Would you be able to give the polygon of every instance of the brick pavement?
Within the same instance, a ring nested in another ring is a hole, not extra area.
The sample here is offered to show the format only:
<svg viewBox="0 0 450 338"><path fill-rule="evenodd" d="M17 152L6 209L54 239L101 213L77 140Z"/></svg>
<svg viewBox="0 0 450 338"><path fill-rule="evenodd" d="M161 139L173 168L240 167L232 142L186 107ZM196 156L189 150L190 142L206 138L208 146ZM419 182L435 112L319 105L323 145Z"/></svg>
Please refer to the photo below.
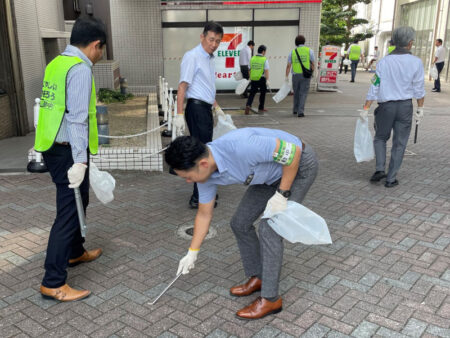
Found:
<svg viewBox="0 0 450 338"><path fill-rule="evenodd" d="M43 299L38 292L49 229L55 214L55 190L47 174L0 176L0 337L60 337L139 337L144 336L177 337L346 337L450 337L450 152L448 99L439 98L446 106L435 102L432 111L420 127L419 143L407 146L413 154L406 157L398 177L400 185L392 190L367 182L374 169L374 163L355 164L352 147L356 113L344 107L352 97L359 103L366 83L356 88L342 82L343 94L312 94L306 118L298 119L274 109L266 116L238 116L233 118L238 126L257 125L282 129L299 135L317 151L320 159L320 172L304 204L326 218L334 243L328 246L286 245L281 285L284 309L280 314L249 322L236 319L234 313L252 300L253 296L237 299L229 296L228 288L245 279L237 247L228 222L245 188L240 186L220 187L220 197L213 221L217 236L204 242L195 271L180 279L156 305L149 304L174 276L178 262L188 247L188 241L176 235L177 228L193 223L195 212L186 208L191 187L178 178L166 173L113 172L117 182L114 201L108 206L101 205L92 193L87 218L90 228L86 248L102 247L105 253L96 261L69 269L68 283L74 287L90 289L93 294L85 300L72 303L60 303Z"/></svg>

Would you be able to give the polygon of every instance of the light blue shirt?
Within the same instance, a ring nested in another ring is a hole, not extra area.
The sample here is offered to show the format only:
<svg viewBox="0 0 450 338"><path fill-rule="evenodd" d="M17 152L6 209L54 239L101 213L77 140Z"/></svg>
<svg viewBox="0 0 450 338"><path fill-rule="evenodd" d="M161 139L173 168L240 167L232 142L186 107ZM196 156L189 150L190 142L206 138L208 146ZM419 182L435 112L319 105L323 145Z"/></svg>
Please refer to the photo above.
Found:
<svg viewBox="0 0 450 338"><path fill-rule="evenodd" d="M421 59L410 54L392 54L386 56L377 62L376 73L380 81L379 85L372 84L365 99L377 101L380 103L390 101L394 101L410 99L414 98L419 99L425 97L424 80L424 71Z"/></svg>
<svg viewBox="0 0 450 338"><path fill-rule="evenodd" d="M200 43L198 46L189 51L184 54L181 64L180 75L180 79L179 83L184 82L188 83L188 87L186 93L186 98L193 98L212 104L214 103L216 91L215 84L215 73L214 56L207 53Z"/></svg>
<svg viewBox="0 0 450 338"><path fill-rule="evenodd" d="M68 45L62 55L69 56L76 56L86 62L74 66L68 71L66 82L66 107L67 111L64 115L60 129L55 140L57 142L69 142L71 146L72 156L75 163L87 162L87 150L89 142L88 135L88 112L91 95L92 77L92 63L82 51L74 46Z"/></svg>
<svg viewBox="0 0 450 338"><path fill-rule="evenodd" d="M215 198L218 185L244 184L247 178L251 174L255 175L249 185L260 184L266 184L270 185L280 179L282 175L282 165L273 161L273 153L276 147L276 138L296 144L301 148L301 140L297 137L286 132L279 130L260 128L243 128L231 131L219 138L207 144L217 165L218 170L211 175L207 182L203 183L198 183L199 197L199 203L207 203L211 201Z"/></svg>
<svg viewBox="0 0 450 338"><path fill-rule="evenodd" d="M312 49L312 48L309 49L310 55L310 62L315 62L315 58L314 53ZM288 56L288 63L291 64L292 64L292 52L295 50L292 50L290 54ZM296 47L297 48L302 47L306 47L303 44ZM293 67L291 67L291 74L294 74Z"/></svg>

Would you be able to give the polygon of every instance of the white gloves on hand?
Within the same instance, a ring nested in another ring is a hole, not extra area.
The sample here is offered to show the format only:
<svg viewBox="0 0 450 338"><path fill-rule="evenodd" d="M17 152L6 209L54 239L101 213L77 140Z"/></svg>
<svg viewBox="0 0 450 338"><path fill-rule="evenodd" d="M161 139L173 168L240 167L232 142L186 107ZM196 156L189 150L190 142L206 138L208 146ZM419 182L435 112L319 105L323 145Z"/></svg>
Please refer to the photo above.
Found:
<svg viewBox="0 0 450 338"><path fill-rule="evenodd" d="M177 135L178 133L178 131L184 131L185 129L185 125L184 114L177 114L174 118L174 119L173 123L177 131Z"/></svg>
<svg viewBox="0 0 450 338"><path fill-rule="evenodd" d="M287 75L285 78L285 82L289 82L289 77Z"/></svg>
<svg viewBox="0 0 450 338"><path fill-rule="evenodd" d="M221 117L225 117L225 114L219 105L217 105L214 109L217 116L218 117L223 116Z"/></svg>
<svg viewBox="0 0 450 338"><path fill-rule="evenodd" d="M364 108L359 110L358 110L360 114L360 118L364 120L368 118L369 109Z"/></svg>
<svg viewBox="0 0 450 338"><path fill-rule="evenodd" d="M266 80L266 87L269 88L270 88L270 84L269 80Z"/></svg>
<svg viewBox="0 0 450 338"><path fill-rule="evenodd" d="M286 198L278 192L274 192L276 193L268 200L264 214L268 213L268 214L272 215L278 212L280 212L286 209L287 207L287 201L288 199Z"/></svg>
<svg viewBox="0 0 450 338"><path fill-rule="evenodd" d="M414 117L417 125L418 124L419 124L422 119L423 119L424 115L424 108L422 107L418 107L415 113L414 112Z"/></svg>
<svg viewBox="0 0 450 338"><path fill-rule="evenodd" d="M70 183L68 187L71 188L78 188L81 184L83 182L87 166L86 164L80 163L74 163L67 173L68 179Z"/></svg>
<svg viewBox="0 0 450 338"><path fill-rule="evenodd" d="M179 263L178 272L177 270L177 275L181 273L184 275L189 273L189 270L193 269L195 266L194 264L197 259L198 254L200 250L195 250L189 249L187 255L182 258Z"/></svg>

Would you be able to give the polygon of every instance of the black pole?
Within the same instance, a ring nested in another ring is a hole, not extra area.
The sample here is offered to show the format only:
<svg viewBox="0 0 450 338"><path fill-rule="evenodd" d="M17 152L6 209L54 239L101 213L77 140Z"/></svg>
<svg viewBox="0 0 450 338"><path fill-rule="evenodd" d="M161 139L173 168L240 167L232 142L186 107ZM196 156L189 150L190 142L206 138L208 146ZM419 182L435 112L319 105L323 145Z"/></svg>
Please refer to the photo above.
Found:
<svg viewBox="0 0 450 338"><path fill-rule="evenodd" d="M414 144L417 143L418 126L418 123L416 123L415 129Z"/></svg>

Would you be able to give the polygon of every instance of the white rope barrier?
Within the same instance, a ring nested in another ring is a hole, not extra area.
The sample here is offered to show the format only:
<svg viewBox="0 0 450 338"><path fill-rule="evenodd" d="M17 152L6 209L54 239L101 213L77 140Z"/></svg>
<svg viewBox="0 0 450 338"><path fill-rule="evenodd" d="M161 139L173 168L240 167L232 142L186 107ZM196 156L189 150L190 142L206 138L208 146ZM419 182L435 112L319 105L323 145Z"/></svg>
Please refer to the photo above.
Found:
<svg viewBox="0 0 450 338"><path fill-rule="evenodd" d="M97 136L101 137L113 139L123 139L127 138L138 137L143 135L148 134L157 130L163 127L168 125L168 123L167 122L153 129L143 132L137 134L127 135L118 136L104 135L100 135L100 134Z"/></svg>
<svg viewBox="0 0 450 338"><path fill-rule="evenodd" d="M157 155L164 151L169 147L167 146L161 149L156 152L149 154L141 155L143 156L133 158L133 161L137 161L152 157ZM105 158L98 155L91 155L91 159L94 160L106 161L110 162L114 162L123 161L123 159L111 158Z"/></svg>

